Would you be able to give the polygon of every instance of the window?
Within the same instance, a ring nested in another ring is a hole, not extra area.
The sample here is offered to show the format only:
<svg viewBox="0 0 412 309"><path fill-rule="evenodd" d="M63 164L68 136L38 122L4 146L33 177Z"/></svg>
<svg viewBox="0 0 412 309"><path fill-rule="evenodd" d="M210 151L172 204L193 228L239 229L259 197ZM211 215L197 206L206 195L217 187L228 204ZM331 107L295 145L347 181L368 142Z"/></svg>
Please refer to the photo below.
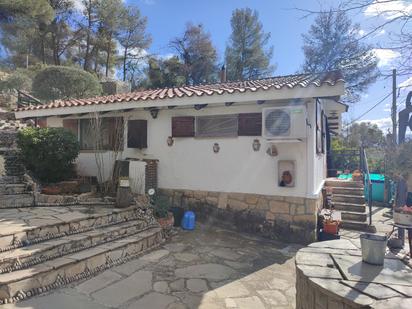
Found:
<svg viewBox="0 0 412 309"><path fill-rule="evenodd" d="M64 119L63 122L63 127L73 133L77 138L78 136L78 120L76 119Z"/></svg>
<svg viewBox="0 0 412 309"><path fill-rule="evenodd" d="M238 135L241 136L261 136L262 134L262 113L241 113L243 114L239 114Z"/></svg>
<svg viewBox="0 0 412 309"><path fill-rule="evenodd" d="M80 119L80 148L83 150L108 150L123 149L123 122L122 118L108 117L107 118L89 119Z"/></svg>
<svg viewBox="0 0 412 309"><path fill-rule="evenodd" d="M147 120L129 120L128 123L128 134L127 147L130 148L137 148L141 149L143 148L147 148Z"/></svg>
<svg viewBox="0 0 412 309"><path fill-rule="evenodd" d="M237 113L232 115L222 115L206 116L202 116L196 117L196 137L234 137L238 135L238 117Z"/></svg>
<svg viewBox="0 0 412 309"><path fill-rule="evenodd" d="M182 117L173 117L172 120L172 136L175 137L193 137L195 134L194 125L194 121L195 117L189 116L184 116Z"/></svg>

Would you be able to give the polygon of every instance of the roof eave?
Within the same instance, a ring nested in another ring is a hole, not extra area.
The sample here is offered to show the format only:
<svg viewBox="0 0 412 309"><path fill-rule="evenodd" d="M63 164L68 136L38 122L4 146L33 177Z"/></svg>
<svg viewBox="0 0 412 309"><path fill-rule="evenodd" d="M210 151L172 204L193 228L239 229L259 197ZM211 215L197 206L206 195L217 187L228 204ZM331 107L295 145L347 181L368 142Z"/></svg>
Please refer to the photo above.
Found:
<svg viewBox="0 0 412 309"><path fill-rule="evenodd" d="M31 110L15 111L16 119L55 116L74 114L110 111L120 111L126 109L160 108L170 106L188 106L198 104L222 104L226 102L248 102L262 100L282 100L302 98L324 97L333 96L340 96L344 94L344 81L337 81L334 85L324 84L320 86L310 85L306 87L296 87L292 88L284 87L280 89L271 88L266 90L260 89L254 92L250 91L229 93L219 95L215 94L210 96L206 95L198 96L194 95L189 97L173 98L140 100L136 101L110 103L104 104L94 104L79 106L52 108L46 108Z"/></svg>

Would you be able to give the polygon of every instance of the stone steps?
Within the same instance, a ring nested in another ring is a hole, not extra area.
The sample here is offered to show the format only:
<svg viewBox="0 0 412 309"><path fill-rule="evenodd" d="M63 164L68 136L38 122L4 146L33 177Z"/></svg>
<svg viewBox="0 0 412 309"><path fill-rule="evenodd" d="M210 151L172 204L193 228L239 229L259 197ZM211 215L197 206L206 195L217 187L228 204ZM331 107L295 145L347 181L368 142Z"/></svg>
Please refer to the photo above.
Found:
<svg viewBox="0 0 412 309"><path fill-rule="evenodd" d="M332 179L327 179L325 183L325 186L330 187L339 187L358 188L362 188L363 190L364 185L362 181L356 181Z"/></svg>
<svg viewBox="0 0 412 309"><path fill-rule="evenodd" d="M341 211L345 211L361 213L365 213L366 211L366 206L365 204L361 205L362 204L357 204L340 202L338 203L334 203L333 205L335 210Z"/></svg>
<svg viewBox="0 0 412 309"><path fill-rule="evenodd" d="M349 211L345 211L341 213L342 220L345 221L351 221L362 222L366 222L367 220L367 214L365 213L351 212Z"/></svg>
<svg viewBox="0 0 412 309"><path fill-rule="evenodd" d="M114 209L109 213L95 213L86 215L79 217L70 218L70 216L62 216L62 220L57 220L48 225L27 226L20 230L16 231L14 228L9 231L0 231L0 252L11 250L25 245L43 242L47 240L54 239L69 235L77 234L95 229L96 228L108 226L135 219L138 219L142 217L142 210L134 207L128 207L130 208L118 209Z"/></svg>
<svg viewBox="0 0 412 309"><path fill-rule="evenodd" d="M364 190L364 186L362 181L341 180L333 179L328 179L325 184L331 193L330 199L334 209L341 212L342 224L342 228L364 231L369 231L373 228L367 223L367 208L365 203Z"/></svg>
<svg viewBox="0 0 412 309"><path fill-rule="evenodd" d="M333 194L332 197L332 202L340 202L356 204L362 205L365 204L365 200L364 196L353 195L349 194Z"/></svg>
<svg viewBox="0 0 412 309"><path fill-rule="evenodd" d="M341 227L345 229L352 230L362 231L369 232L375 232L375 229L373 225L371 226L366 222L362 222L347 220L343 221L342 222Z"/></svg>
<svg viewBox="0 0 412 309"><path fill-rule="evenodd" d="M27 192L27 185L25 184L19 183L17 184L0 184L0 196L3 195L18 194L22 194Z"/></svg>
<svg viewBox="0 0 412 309"><path fill-rule="evenodd" d="M93 275L113 266L127 261L147 250L153 248L163 240L162 229L158 227L152 227L135 235L129 236L106 243L100 244L92 248L75 253L66 255L25 269L15 271L8 273L0 274L0 303L9 303L18 301L31 296L36 295L67 284Z"/></svg>
<svg viewBox="0 0 412 309"><path fill-rule="evenodd" d="M332 189L332 193L335 194L347 195L360 196L364 197L364 189L360 187L329 187Z"/></svg>
<svg viewBox="0 0 412 309"><path fill-rule="evenodd" d="M30 193L21 193L17 194L0 194L0 209L5 208L31 207L34 206L34 195Z"/></svg>
<svg viewBox="0 0 412 309"><path fill-rule="evenodd" d="M18 248L0 253L0 273L4 273L27 268L40 263L71 253L86 249L124 237L136 234L149 227L149 223L138 219L124 222L108 227L97 227L96 229L78 234L74 234L59 238L52 239L47 241L28 246Z"/></svg>

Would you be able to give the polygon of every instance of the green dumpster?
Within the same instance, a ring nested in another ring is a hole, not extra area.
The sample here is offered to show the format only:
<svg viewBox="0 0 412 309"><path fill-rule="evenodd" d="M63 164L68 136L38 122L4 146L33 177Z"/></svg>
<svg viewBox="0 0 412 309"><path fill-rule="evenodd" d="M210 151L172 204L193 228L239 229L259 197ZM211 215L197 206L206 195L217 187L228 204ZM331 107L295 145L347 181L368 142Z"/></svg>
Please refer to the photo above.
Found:
<svg viewBox="0 0 412 309"><path fill-rule="evenodd" d="M385 190L385 176L381 174L370 174L370 176L372 184L372 201L380 202L384 202ZM368 187L365 178L365 196L368 201L369 194L368 196Z"/></svg>

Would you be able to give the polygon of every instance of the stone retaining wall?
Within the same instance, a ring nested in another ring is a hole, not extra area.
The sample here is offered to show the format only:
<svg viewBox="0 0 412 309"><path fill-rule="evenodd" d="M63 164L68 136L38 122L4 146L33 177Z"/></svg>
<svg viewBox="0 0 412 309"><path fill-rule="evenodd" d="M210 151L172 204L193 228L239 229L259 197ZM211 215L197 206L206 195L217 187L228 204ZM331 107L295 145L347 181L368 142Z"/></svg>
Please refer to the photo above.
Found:
<svg viewBox="0 0 412 309"><path fill-rule="evenodd" d="M217 219L219 223L230 225L241 231L259 234L263 236L286 241L302 243L309 243L316 240L317 209L321 207L321 196L317 199L311 199L299 197L273 196L238 193L232 193L186 190L160 189L160 194L168 197L171 204L175 207L180 207L186 209L194 210L199 220L206 221L212 219Z"/></svg>

